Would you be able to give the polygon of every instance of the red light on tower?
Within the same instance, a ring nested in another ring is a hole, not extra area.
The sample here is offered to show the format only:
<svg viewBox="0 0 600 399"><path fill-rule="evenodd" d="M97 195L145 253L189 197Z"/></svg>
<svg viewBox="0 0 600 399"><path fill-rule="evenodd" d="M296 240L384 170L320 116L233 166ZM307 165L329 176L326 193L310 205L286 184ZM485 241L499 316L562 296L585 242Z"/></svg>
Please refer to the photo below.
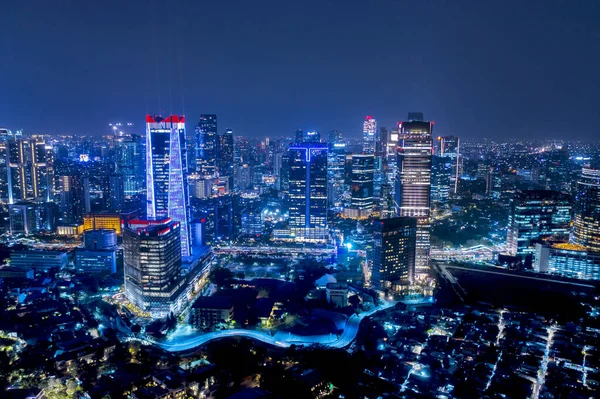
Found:
<svg viewBox="0 0 600 399"><path fill-rule="evenodd" d="M368 115L364 118L367 120L371 120L375 118L374 117L370 115Z"/></svg>

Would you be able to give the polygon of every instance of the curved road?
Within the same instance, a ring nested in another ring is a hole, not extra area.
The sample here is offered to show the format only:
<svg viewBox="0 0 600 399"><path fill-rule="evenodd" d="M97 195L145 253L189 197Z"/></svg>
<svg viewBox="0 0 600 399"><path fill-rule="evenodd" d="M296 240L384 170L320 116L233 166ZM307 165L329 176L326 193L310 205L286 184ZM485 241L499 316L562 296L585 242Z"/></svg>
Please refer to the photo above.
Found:
<svg viewBox="0 0 600 399"><path fill-rule="evenodd" d="M250 338L275 346L285 348L293 345L304 345L321 344L333 348L342 348L348 346L356 337L360 323L364 318L391 307L396 303L386 303L358 315L352 315L348 320L343 332L339 337L332 335L306 337L289 335L288 337L278 339L263 332L241 329L236 329L212 332L203 334L193 337L184 337L165 342L154 341L147 338L145 339L169 352L178 352L191 350L206 344L211 341L228 337L243 337Z"/></svg>

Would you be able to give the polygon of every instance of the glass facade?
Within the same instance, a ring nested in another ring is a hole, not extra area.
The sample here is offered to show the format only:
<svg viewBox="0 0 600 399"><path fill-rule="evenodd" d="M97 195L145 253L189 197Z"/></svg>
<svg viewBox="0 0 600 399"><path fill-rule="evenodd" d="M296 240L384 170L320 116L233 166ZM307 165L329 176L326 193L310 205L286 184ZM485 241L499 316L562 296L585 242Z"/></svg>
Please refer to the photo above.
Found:
<svg viewBox="0 0 600 399"><path fill-rule="evenodd" d="M600 252L600 170L588 168L583 168L580 179L577 183L577 190L575 196L575 205L574 220L571 238L573 242L581 245L592 251Z"/></svg>
<svg viewBox="0 0 600 399"><path fill-rule="evenodd" d="M351 177L352 181L351 188L351 207L358 210L367 217L373 209L374 203L374 186L375 158L373 154L354 154L352 157L352 162Z"/></svg>
<svg viewBox="0 0 600 399"><path fill-rule="evenodd" d="M389 287L392 282L402 281L403 282L413 282L415 271L415 253L417 222L417 218L402 217L397 218L384 219L374 222L374 234L373 263L371 275L371 286L377 289L384 289Z"/></svg>
<svg viewBox="0 0 600 399"><path fill-rule="evenodd" d="M180 223L166 219L158 221L137 221L130 223L130 227L124 230L123 239L123 256L125 279L125 294L129 301L143 312L148 313L153 317L164 317L172 312L177 313L176 300L183 288L184 279L180 277L181 269L181 252Z"/></svg>
<svg viewBox="0 0 600 399"><path fill-rule="evenodd" d="M168 217L181 224L181 252L183 257L191 256L191 249L189 219L187 169L187 154L185 142L185 120L183 116L172 115L164 119L158 116L147 116L146 120L147 130L146 134L147 146L147 217L151 219L163 219Z"/></svg>
<svg viewBox="0 0 600 399"><path fill-rule="evenodd" d="M201 114L199 122L195 129L194 147L196 166L196 171L204 175L214 176L216 171L217 163L218 140L219 140L217 129L217 116L213 114Z"/></svg>
<svg viewBox="0 0 600 399"><path fill-rule="evenodd" d="M296 242L326 242L328 237L327 222L327 158L328 146L324 143L297 143L291 145L289 149L289 191L287 199L289 214L289 223L290 231Z"/></svg>
<svg viewBox="0 0 600 399"><path fill-rule="evenodd" d="M591 280L600 280L600 252L588 251L585 247L575 244L561 243L549 246L541 244L536 244L535 271L537 272L554 274L571 278Z"/></svg>
<svg viewBox="0 0 600 399"><path fill-rule="evenodd" d="M377 123L373 116L366 116L365 120L363 123L363 152L368 153L374 153L376 149L376 143L377 139L376 135L377 131Z"/></svg>
<svg viewBox="0 0 600 399"><path fill-rule="evenodd" d="M523 257L528 264L535 249L532 240L547 237L568 235L569 231L571 208L569 196L556 191L543 190L517 192L511 203L507 235L507 248L510 255Z"/></svg>
<svg viewBox="0 0 600 399"><path fill-rule="evenodd" d="M399 216L417 217L416 257L416 274L426 274L429 270L430 246L430 228L431 224L430 215L432 154L432 129L433 123L420 120L411 120L407 122L399 122L399 149L397 153L397 174L396 203L399 208Z"/></svg>

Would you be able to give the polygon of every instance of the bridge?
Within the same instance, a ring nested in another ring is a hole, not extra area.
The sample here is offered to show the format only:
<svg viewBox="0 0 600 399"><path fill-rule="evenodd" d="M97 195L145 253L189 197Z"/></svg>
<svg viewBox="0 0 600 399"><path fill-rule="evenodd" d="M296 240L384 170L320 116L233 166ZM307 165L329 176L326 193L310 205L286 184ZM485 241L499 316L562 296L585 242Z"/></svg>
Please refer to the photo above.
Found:
<svg viewBox="0 0 600 399"><path fill-rule="evenodd" d="M212 248L215 254L232 255L243 255L268 257L279 256L294 256L303 255L324 256L333 256L337 254L337 251L335 247L324 248L302 247L263 246L233 246L221 247L217 246Z"/></svg>

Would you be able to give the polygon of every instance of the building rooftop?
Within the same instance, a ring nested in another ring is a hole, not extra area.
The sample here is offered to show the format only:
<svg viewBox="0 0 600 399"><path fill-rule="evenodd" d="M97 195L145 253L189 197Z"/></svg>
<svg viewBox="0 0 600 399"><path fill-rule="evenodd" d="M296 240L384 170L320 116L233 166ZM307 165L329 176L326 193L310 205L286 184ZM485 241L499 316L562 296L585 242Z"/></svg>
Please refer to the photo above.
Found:
<svg viewBox="0 0 600 399"><path fill-rule="evenodd" d="M225 296L200 296L195 302L192 307L195 308L218 309L230 309L233 305L232 298Z"/></svg>

